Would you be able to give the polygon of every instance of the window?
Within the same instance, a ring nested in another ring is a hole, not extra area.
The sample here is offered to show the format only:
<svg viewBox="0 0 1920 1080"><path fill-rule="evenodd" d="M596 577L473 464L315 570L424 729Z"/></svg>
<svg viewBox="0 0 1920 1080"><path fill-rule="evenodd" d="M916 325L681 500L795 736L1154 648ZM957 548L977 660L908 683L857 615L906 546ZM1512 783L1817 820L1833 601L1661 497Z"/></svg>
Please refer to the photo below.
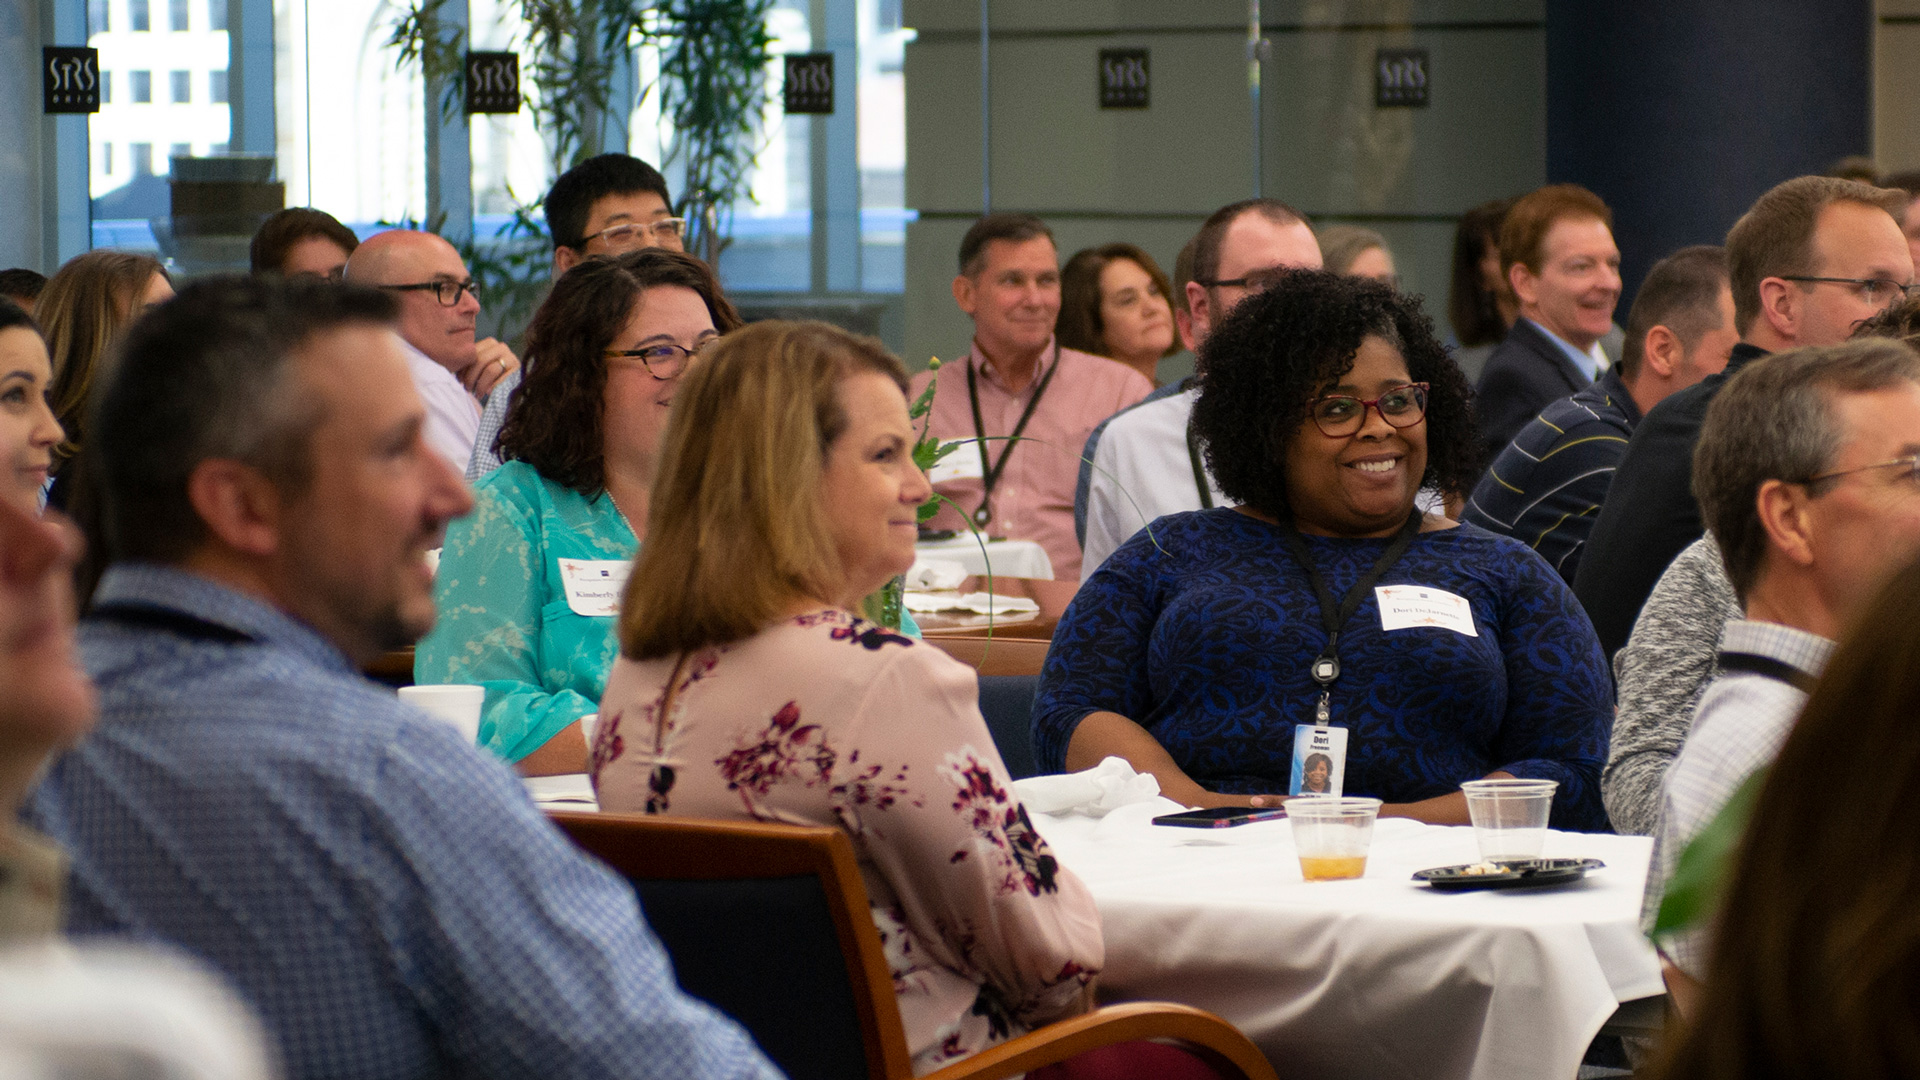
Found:
<svg viewBox="0 0 1920 1080"><path fill-rule="evenodd" d="M141 70L130 72L132 101L136 103L150 103L152 99L151 88L151 75L149 71Z"/></svg>
<svg viewBox="0 0 1920 1080"><path fill-rule="evenodd" d="M187 103L191 102L191 71L171 71L170 76L170 101L176 104Z"/></svg>
<svg viewBox="0 0 1920 1080"><path fill-rule="evenodd" d="M188 0L169 0L169 29L175 32L184 32L189 30L188 5Z"/></svg>
<svg viewBox="0 0 1920 1080"><path fill-rule="evenodd" d="M171 159L175 158L192 157L192 152L191 144L186 143L172 143L169 149L169 171L171 167Z"/></svg>
<svg viewBox="0 0 1920 1080"><path fill-rule="evenodd" d="M209 72L209 102L215 104L229 104L229 74L227 70L216 70Z"/></svg>
<svg viewBox="0 0 1920 1080"><path fill-rule="evenodd" d="M227 0L208 0L208 28L213 31L226 31L228 27L228 7Z"/></svg>
<svg viewBox="0 0 1920 1080"><path fill-rule="evenodd" d="M114 144L110 142L101 143L100 152L101 150L102 171L111 174L114 166Z"/></svg>
<svg viewBox="0 0 1920 1080"><path fill-rule="evenodd" d="M133 169L136 176L145 176L152 175L152 146L148 143L137 143L130 143L130 153Z"/></svg>
<svg viewBox="0 0 1920 1080"><path fill-rule="evenodd" d="M107 105L112 103L112 73L103 69L100 73L100 82L101 104Z"/></svg>
<svg viewBox="0 0 1920 1080"><path fill-rule="evenodd" d="M89 34L105 32L110 31L110 12L108 0L88 0L88 28Z"/></svg>
<svg viewBox="0 0 1920 1080"><path fill-rule="evenodd" d="M150 21L149 0L127 0L128 6L130 27L133 31L140 32L151 31Z"/></svg>

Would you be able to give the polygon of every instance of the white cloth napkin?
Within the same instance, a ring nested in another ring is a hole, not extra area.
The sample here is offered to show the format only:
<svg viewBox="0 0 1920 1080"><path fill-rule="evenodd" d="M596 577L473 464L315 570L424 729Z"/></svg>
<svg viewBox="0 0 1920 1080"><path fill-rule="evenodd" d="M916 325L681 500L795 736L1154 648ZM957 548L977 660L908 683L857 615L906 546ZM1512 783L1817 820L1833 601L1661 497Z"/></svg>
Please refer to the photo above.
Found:
<svg viewBox="0 0 1920 1080"><path fill-rule="evenodd" d="M907 609L916 613L969 612L982 615L1013 615L1036 614L1041 610L1038 603L1032 599L979 592L962 595L953 593L909 593L905 595L904 602Z"/></svg>
<svg viewBox="0 0 1920 1080"><path fill-rule="evenodd" d="M948 591L957 589L968 575L966 567L961 563L945 559L918 558L905 576L905 586L908 591Z"/></svg>
<svg viewBox="0 0 1920 1080"><path fill-rule="evenodd" d="M1013 782L1015 792L1030 811L1056 815L1077 814L1099 818L1118 808L1159 799L1158 781L1152 774L1136 773L1125 759L1110 755L1094 768L1075 773L1032 777Z"/></svg>

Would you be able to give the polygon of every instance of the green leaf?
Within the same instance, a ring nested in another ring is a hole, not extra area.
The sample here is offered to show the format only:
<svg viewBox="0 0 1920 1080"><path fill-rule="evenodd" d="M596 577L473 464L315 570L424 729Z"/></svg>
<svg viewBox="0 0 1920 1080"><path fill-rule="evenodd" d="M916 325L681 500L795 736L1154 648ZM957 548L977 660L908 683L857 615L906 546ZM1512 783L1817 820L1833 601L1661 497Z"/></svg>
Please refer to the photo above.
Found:
<svg viewBox="0 0 1920 1080"><path fill-rule="evenodd" d="M1655 938L1669 936L1704 923L1714 914L1732 869L1733 858L1750 819L1768 770L1761 769L1744 781L1718 813L1685 847L1676 863L1675 870L1666 885L1652 934Z"/></svg>

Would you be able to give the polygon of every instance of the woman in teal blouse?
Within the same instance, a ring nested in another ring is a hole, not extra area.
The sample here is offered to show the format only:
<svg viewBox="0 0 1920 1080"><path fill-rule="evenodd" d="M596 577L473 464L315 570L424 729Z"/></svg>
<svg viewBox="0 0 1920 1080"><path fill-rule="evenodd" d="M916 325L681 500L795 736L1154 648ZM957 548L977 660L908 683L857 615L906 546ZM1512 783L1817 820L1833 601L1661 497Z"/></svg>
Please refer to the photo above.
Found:
<svg viewBox="0 0 1920 1080"><path fill-rule="evenodd" d="M449 527L435 584L440 620L416 650L417 682L479 684L487 690L479 737L481 744L512 761L538 753L560 771L583 770L586 752L579 719L596 711L607 675L618 654L615 612L630 563L643 536L656 455L678 378L704 345L740 323L705 263L679 253L649 248L610 259L588 259L559 278L526 332L527 374L513 397L496 445L506 464L477 483L475 512Z"/></svg>

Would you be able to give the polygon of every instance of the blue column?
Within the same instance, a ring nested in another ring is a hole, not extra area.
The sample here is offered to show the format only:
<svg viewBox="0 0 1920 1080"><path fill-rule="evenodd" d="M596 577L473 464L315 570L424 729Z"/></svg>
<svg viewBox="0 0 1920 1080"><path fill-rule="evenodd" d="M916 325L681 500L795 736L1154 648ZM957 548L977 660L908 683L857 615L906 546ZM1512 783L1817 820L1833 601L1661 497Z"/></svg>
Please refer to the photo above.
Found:
<svg viewBox="0 0 1920 1080"><path fill-rule="evenodd" d="M1750 0L1737 6L1699 0L1549 0L1547 7L1547 173L1551 182L1576 182L1593 190L1612 206L1625 279L1631 292L1653 262L1685 244L1722 242L1726 230L1760 193L1793 176L1821 172L1842 156L1871 152L1873 5L1870 0ZM1629 292L1617 316L1624 323Z"/></svg>
<svg viewBox="0 0 1920 1080"><path fill-rule="evenodd" d="M834 113L810 118L811 194L811 290L815 292L858 292L861 288L861 197L858 152L858 21L856 0L811 0L810 23L813 50L834 53Z"/></svg>
<svg viewBox="0 0 1920 1080"><path fill-rule="evenodd" d="M473 229L471 142L471 122L464 110L463 75L455 74L450 82L433 77L425 80L425 107L426 223L456 246L471 240ZM440 7L438 33L446 37L456 37L463 54L469 44L470 17L468 0L451 0ZM451 112L444 111L441 104L450 92L454 100Z"/></svg>
<svg viewBox="0 0 1920 1080"><path fill-rule="evenodd" d="M41 116L41 263L49 275L66 260L91 249L88 116L82 114ZM40 45L84 45L88 38L84 0L40 0ZM33 99L23 104L38 111L40 91L39 58L36 47L34 61Z"/></svg>
<svg viewBox="0 0 1920 1080"><path fill-rule="evenodd" d="M269 155L276 154L275 86L272 0L228 0L230 136L228 142L231 152Z"/></svg>

